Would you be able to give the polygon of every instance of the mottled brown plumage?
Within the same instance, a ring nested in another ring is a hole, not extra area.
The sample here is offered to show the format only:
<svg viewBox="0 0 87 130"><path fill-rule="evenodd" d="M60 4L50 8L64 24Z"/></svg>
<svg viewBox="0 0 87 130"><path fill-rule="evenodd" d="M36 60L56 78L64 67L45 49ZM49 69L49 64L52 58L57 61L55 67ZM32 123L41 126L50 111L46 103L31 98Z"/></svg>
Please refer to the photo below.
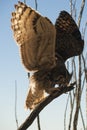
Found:
<svg viewBox="0 0 87 130"><path fill-rule="evenodd" d="M66 68L65 63L66 60L71 57L74 56L81 54L83 50L84 42L81 38L81 35L79 30L75 22L72 18L66 11L62 11L56 21L55 25L53 25L51 21L47 18L42 16L36 11L21 2L17 2L19 3L15 6L16 11L12 13L12 16L11 23L14 35L14 37L19 47L22 61L23 64L29 73L31 73L30 78L29 89L28 94L26 100L26 108L34 109L38 103L40 103L46 97L46 93L50 94L52 91L56 89L55 86L56 84L61 85L68 85L69 82L71 78L72 74L70 74Z"/></svg>
<svg viewBox="0 0 87 130"><path fill-rule="evenodd" d="M69 58L73 56L75 56L80 55L83 50L84 44L84 42L81 37L81 34L75 22L71 16L70 14L65 11L62 11L59 16L57 20L56 21L55 25L56 31L56 54L57 52L60 56L61 55L65 62L68 58Z"/></svg>

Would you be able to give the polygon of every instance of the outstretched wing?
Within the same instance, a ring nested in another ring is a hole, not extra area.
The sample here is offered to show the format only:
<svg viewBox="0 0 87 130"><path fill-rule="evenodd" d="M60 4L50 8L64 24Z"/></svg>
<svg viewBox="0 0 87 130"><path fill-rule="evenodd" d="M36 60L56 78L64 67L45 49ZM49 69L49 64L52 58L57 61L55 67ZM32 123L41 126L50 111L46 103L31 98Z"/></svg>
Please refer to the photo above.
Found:
<svg viewBox="0 0 87 130"><path fill-rule="evenodd" d="M84 46L84 42L81 37L81 34L75 22L71 16L70 14L65 11L62 11L59 16L57 20L56 21L55 25L56 31L56 53L60 54L64 60L65 61L69 58L73 56L76 56L81 54Z"/></svg>
<svg viewBox="0 0 87 130"><path fill-rule="evenodd" d="M55 63L55 44L56 30L54 25L46 18L42 16L37 12L23 3L22 2L18 2L18 5L15 5L16 11L12 13L12 17L11 21L12 27L14 33L14 37L17 42L18 46L19 45L21 56L22 61L24 65L27 69L29 71L36 70L44 68L48 68L49 69L53 67Z"/></svg>
<svg viewBox="0 0 87 130"><path fill-rule="evenodd" d="M14 35L14 37L20 49L20 51L22 62L29 72L30 71L34 71L34 73L30 78L29 90L27 95L26 102L25 101L26 108L34 109L36 105L42 101L44 99L45 95L45 91L44 87L49 87L47 86L51 83L46 82L45 79L40 79L45 76L42 75L42 77L38 75L38 73L42 74L42 71L48 70L52 69L55 65L55 47L56 31L55 27L50 21L50 20L42 16L34 10L23 3L19 1L17 5L15 5L16 11L12 13L12 17L11 22ZM36 74L37 74L37 76L35 76ZM46 75L45 73L44 75ZM39 78L36 78L37 77Z"/></svg>

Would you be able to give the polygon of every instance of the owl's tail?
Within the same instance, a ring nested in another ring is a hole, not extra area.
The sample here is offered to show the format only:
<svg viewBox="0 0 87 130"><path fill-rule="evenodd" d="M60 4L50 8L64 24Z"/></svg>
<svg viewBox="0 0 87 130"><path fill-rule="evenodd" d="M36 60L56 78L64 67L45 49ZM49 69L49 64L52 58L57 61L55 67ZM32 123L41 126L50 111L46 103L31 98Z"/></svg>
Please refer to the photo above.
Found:
<svg viewBox="0 0 87 130"><path fill-rule="evenodd" d="M29 87L30 85L27 96L25 103L25 108L28 109L33 110L45 97L45 92L43 88L41 87L41 83L35 80L34 76L31 76L30 79L30 83Z"/></svg>

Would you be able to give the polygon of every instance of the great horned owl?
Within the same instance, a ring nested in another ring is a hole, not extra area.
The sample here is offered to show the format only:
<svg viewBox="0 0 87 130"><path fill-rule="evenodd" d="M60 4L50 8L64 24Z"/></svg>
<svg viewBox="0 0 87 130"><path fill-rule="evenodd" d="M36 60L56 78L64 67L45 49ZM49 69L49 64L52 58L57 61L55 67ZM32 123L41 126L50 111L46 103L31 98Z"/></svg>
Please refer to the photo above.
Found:
<svg viewBox="0 0 87 130"><path fill-rule="evenodd" d="M70 14L65 11L62 11L56 21L55 25L53 25L51 21L47 18L42 16L36 11L29 7L25 4L21 2L17 2L19 3L15 6L16 11L12 13L12 16L11 23L14 35L14 37L19 47L21 56L22 62L29 73L31 73L30 78L29 89L28 94L26 100L26 108L34 109L38 103L39 104L46 96L45 92L46 93L50 94L55 88L56 83L57 84L62 85L67 85L71 79L71 75L66 68L65 63L66 60L71 57L74 56L80 55L82 53L84 45L84 41L82 40L80 32L75 22L71 16Z"/></svg>

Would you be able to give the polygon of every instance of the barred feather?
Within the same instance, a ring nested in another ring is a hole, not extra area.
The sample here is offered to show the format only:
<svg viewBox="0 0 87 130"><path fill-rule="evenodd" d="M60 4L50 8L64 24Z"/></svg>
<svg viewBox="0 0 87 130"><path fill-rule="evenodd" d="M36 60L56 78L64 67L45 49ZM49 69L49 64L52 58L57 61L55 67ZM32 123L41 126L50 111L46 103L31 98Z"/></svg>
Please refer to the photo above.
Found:
<svg viewBox="0 0 87 130"><path fill-rule="evenodd" d="M33 71L32 77L30 74L30 81L29 88L25 104L26 108L33 109L46 97L46 93L50 94L51 92L55 90L55 86L56 84L61 85L68 85L72 76L72 74L70 74L66 68L65 63L66 60L71 57L74 56L80 55L82 53L84 45L84 42L81 37L81 34L75 22L71 16L70 14L65 11L62 11L56 21L55 25L53 25L51 21L46 17L41 16L38 12L33 9L29 7L25 4L19 1L17 5L15 5L15 10L12 14L11 25L14 35L14 39L16 40L18 46L19 46L22 62L25 68L27 69L28 73Z"/></svg>

